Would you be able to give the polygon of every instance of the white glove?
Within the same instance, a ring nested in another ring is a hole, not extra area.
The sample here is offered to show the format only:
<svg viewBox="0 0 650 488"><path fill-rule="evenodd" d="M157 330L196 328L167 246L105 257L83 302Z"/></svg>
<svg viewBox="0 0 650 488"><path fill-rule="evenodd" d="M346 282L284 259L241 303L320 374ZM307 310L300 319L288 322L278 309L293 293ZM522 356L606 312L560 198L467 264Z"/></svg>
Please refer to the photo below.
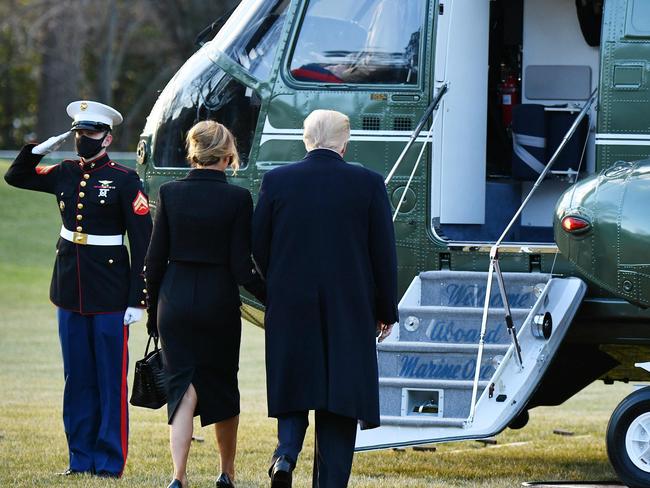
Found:
<svg viewBox="0 0 650 488"><path fill-rule="evenodd" d="M57 136L51 137L45 141L38 145L32 148L32 154L41 155L45 155L59 148L70 135L73 131L68 131L64 133Z"/></svg>
<svg viewBox="0 0 650 488"><path fill-rule="evenodd" d="M143 309L134 307L128 307L125 313L123 321L125 325L129 325L138 321L142 319L143 313Z"/></svg>

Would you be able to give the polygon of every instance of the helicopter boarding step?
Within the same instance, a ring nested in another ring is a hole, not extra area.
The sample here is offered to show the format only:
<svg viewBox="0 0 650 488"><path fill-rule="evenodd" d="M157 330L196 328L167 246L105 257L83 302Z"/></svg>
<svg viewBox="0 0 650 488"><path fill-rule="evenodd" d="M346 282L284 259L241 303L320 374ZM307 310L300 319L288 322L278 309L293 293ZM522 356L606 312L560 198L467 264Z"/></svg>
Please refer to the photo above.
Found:
<svg viewBox="0 0 650 488"><path fill-rule="evenodd" d="M495 275L492 283L476 396L475 414L471 415L471 409L488 274L483 272L434 271L422 273L415 278L399 304L400 322L389 338L378 346L381 428L358 432L357 449L362 450L428 443L438 441L488 437L501 431L523 410L558 348L584 296L586 286L579 278L553 278L549 275L537 273L503 273L510 312L520 344L522 365L517 360L511 336L506 325L505 310Z"/></svg>

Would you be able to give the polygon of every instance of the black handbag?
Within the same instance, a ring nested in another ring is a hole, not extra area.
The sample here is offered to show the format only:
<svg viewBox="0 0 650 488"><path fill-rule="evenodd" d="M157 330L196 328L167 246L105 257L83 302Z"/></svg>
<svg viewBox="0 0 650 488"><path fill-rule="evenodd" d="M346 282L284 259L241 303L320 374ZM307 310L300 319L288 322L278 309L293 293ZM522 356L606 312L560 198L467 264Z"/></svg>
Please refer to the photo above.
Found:
<svg viewBox="0 0 650 488"><path fill-rule="evenodd" d="M133 385L130 401L131 405L145 408L158 409L167 403L166 386L166 376L163 365L162 356L162 352L158 345L158 337L149 336L145 352L144 358L136 361ZM149 353L149 348L153 338L154 344L154 349Z"/></svg>

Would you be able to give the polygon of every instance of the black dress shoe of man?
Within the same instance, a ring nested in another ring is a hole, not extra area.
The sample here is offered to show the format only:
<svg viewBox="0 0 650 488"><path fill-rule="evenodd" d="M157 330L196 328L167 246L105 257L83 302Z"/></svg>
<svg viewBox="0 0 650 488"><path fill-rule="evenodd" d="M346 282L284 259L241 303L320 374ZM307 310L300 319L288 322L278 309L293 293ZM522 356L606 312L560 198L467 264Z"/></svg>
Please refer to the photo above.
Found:
<svg viewBox="0 0 650 488"><path fill-rule="evenodd" d="M216 481L216 488L235 488L233 483L231 479L227 473L222 473Z"/></svg>
<svg viewBox="0 0 650 488"><path fill-rule="evenodd" d="M167 488L183 488L183 486L180 480L176 479L174 479L168 486Z"/></svg>
<svg viewBox="0 0 650 488"><path fill-rule="evenodd" d="M291 459L286 456L280 456L275 462L271 468L270 472L271 480L271 488L291 488L292 484L292 472L295 466Z"/></svg>
<svg viewBox="0 0 650 488"><path fill-rule="evenodd" d="M95 473L95 476L102 478L116 478L114 479L120 478L121 475L119 473L115 473L106 471L99 471Z"/></svg>

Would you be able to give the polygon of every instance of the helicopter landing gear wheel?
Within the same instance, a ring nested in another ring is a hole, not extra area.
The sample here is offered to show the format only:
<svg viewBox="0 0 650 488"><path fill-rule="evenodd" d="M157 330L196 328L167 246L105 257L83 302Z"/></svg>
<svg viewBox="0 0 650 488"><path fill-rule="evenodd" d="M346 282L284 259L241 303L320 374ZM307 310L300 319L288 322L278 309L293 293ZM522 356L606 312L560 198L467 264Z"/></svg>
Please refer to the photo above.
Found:
<svg viewBox="0 0 650 488"><path fill-rule="evenodd" d="M614 469L622 481L631 488L650 487L650 387L645 387L630 394L619 404L612 414L608 425L606 438L608 456Z"/></svg>

